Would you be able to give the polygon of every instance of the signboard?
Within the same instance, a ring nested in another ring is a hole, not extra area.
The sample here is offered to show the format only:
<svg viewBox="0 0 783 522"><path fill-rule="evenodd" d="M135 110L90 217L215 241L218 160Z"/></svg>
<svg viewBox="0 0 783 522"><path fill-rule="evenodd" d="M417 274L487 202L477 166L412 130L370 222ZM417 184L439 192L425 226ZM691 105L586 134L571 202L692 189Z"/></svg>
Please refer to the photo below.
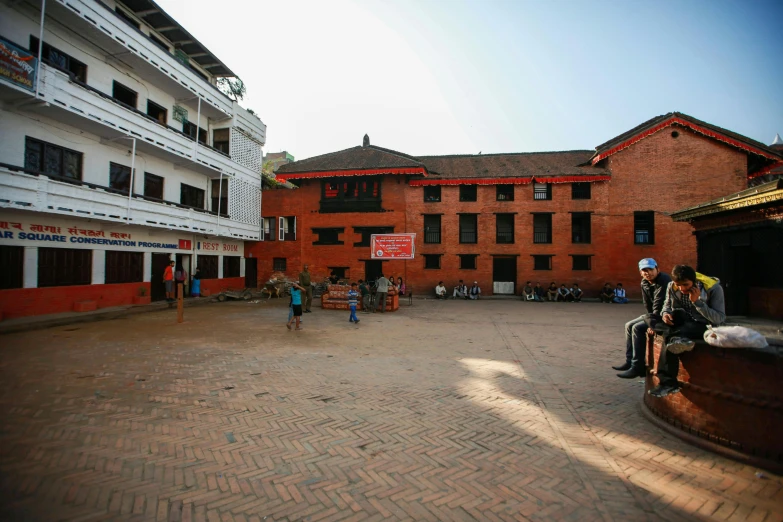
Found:
<svg viewBox="0 0 783 522"><path fill-rule="evenodd" d="M0 37L0 77L9 82L20 87L31 91L35 91L37 64L37 58L29 52L14 45Z"/></svg>
<svg viewBox="0 0 783 522"><path fill-rule="evenodd" d="M179 105L173 105L173 119L184 124L188 122L188 111L183 107Z"/></svg>
<svg viewBox="0 0 783 522"><path fill-rule="evenodd" d="M370 243L371 245L371 259L390 259L407 260L414 259L415 249L415 233L403 233L401 234L372 234Z"/></svg>

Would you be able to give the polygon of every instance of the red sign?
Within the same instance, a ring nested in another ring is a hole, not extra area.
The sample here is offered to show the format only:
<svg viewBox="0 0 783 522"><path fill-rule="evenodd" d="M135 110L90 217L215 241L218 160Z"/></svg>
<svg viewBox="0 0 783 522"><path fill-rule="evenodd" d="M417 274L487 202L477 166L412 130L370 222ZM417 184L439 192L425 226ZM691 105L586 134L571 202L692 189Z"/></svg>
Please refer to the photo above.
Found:
<svg viewBox="0 0 783 522"><path fill-rule="evenodd" d="M179 242L179 249L186 250L190 250L192 249L192 245L191 240L186 240L180 239Z"/></svg>
<svg viewBox="0 0 783 522"><path fill-rule="evenodd" d="M408 234L371 234L371 259L414 259L415 249L415 233Z"/></svg>

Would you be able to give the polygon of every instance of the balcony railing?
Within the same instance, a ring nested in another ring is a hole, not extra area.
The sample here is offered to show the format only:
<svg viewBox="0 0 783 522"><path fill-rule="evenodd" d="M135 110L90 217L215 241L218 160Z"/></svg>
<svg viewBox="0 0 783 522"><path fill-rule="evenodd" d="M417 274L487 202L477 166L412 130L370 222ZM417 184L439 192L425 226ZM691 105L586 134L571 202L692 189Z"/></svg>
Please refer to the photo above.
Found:
<svg viewBox="0 0 783 522"><path fill-rule="evenodd" d="M513 230L498 230L497 233L496 242L499 244L510 244L514 243L514 234Z"/></svg>
<svg viewBox="0 0 783 522"><path fill-rule="evenodd" d="M424 243L438 244L441 243L441 232L438 228L438 230L425 230L425 234Z"/></svg>
<svg viewBox="0 0 783 522"><path fill-rule="evenodd" d="M225 237L253 240L259 240L259 225L243 223L222 217L218 228L216 214L204 209L199 209L176 203L157 200L134 194L131 199L130 214L128 208L129 197L126 192L76 180L66 180L35 174L18 167L0 164L0 208L11 208L114 222L186 231Z"/></svg>
<svg viewBox="0 0 783 522"><path fill-rule="evenodd" d="M474 230L460 230L460 243L466 244L470 244L477 243L477 232Z"/></svg>
<svg viewBox="0 0 783 522"><path fill-rule="evenodd" d="M535 231L534 234L534 243L551 243L551 233L548 231Z"/></svg>

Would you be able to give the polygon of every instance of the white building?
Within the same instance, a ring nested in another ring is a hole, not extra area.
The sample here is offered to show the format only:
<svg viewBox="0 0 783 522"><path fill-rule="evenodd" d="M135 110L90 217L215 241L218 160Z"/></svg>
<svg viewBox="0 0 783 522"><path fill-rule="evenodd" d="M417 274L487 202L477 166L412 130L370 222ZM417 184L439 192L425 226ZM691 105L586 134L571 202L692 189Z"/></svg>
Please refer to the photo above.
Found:
<svg viewBox="0 0 783 522"><path fill-rule="evenodd" d="M5 317L58 312L128 303L141 294L162 298L162 273L170 257L191 274L198 265L204 290L245 285L244 241L260 238L261 166L266 127L254 113L239 106L216 87L218 79L235 74L151 0L46 0L43 18L41 0L0 0L0 311ZM42 33L41 63L36 62Z"/></svg>

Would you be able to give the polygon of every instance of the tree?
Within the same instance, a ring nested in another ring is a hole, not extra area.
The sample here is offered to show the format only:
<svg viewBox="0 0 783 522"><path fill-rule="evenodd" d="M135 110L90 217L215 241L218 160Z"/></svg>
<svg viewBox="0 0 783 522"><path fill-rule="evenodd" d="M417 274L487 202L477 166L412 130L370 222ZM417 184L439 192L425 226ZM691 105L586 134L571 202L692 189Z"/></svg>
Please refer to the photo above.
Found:
<svg viewBox="0 0 783 522"><path fill-rule="evenodd" d="M217 85L218 89L231 99L237 101L242 100L246 92L246 88L242 80L237 77L221 77L217 79Z"/></svg>

